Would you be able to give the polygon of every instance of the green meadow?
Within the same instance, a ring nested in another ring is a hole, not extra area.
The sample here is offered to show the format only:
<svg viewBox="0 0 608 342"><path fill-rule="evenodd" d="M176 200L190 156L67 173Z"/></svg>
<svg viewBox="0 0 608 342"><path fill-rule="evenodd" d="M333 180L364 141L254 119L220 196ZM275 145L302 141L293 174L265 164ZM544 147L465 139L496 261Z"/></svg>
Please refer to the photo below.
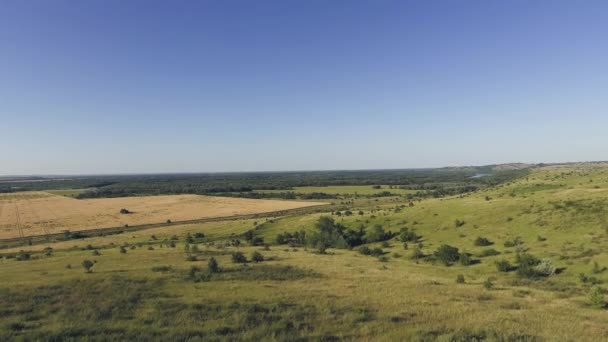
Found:
<svg viewBox="0 0 608 342"><path fill-rule="evenodd" d="M299 187L296 192L322 192L340 195L325 212L280 217L171 226L107 235L0 249L0 340L91 340L310 341L604 341L608 339L608 321L604 288L608 279L608 167L600 164L568 164L533 168L525 175L505 183L457 196L409 201L404 196L409 190L355 186ZM367 195L387 190L398 196L351 198L353 194ZM357 243L348 239L359 231L363 234Z"/></svg>

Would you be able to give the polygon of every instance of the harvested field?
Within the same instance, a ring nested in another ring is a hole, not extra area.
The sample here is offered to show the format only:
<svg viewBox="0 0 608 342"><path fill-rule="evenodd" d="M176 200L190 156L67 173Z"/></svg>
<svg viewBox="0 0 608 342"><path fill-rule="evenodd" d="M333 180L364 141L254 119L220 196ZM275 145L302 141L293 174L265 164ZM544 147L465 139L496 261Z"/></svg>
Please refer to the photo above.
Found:
<svg viewBox="0 0 608 342"><path fill-rule="evenodd" d="M59 233L65 230L82 230L166 222L167 220L180 221L261 213L300 208L322 204L317 202L265 200L188 195L155 196L80 200L41 192L25 192L0 195L0 239ZM120 214L122 208L129 210L129 214Z"/></svg>

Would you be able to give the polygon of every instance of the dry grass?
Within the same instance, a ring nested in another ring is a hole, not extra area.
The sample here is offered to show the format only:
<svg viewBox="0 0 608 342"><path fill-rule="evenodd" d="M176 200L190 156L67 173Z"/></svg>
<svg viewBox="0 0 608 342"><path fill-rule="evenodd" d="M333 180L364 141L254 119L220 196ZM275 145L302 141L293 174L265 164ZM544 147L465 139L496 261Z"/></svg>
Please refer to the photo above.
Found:
<svg viewBox="0 0 608 342"><path fill-rule="evenodd" d="M283 201L277 200L263 200L186 195L156 196L100 199L78 200L41 192L27 192L15 194L0 195L0 238L24 237L54 233L59 233L65 230L82 230L164 222L168 220L181 221L217 217L252 214L299 208L321 204L317 202ZM122 208L128 209L131 214L119 214Z"/></svg>

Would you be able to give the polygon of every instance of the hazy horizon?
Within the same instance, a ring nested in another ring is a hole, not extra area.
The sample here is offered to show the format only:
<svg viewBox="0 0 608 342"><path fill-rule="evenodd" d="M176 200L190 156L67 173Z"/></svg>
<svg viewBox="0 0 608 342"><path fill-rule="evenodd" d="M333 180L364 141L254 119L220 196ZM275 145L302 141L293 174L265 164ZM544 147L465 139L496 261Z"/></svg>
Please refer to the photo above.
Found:
<svg viewBox="0 0 608 342"><path fill-rule="evenodd" d="M5 1L0 8L0 175L55 175L394 169L498 164L515 162L544 163L606 159L608 118L605 91L608 87L607 2L589 1L583 5L569 1L372 2L196 1L37 1Z"/></svg>

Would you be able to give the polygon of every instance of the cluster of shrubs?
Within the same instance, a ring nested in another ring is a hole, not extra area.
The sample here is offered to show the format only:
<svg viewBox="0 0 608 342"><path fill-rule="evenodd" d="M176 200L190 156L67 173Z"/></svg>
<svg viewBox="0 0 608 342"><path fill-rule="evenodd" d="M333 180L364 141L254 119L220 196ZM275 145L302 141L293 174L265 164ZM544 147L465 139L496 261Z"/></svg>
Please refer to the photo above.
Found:
<svg viewBox="0 0 608 342"><path fill-rule="evenodd" d="M396 235L390 231L386 231L382 225L377 224L370 228L366 228L362 226L357 229L348 228L341 224L336 222L332 217L324 216L319 218L312 233L307 234L303 231L292 233L283 233L278 235L275 240L279 244L283 244L288 243L293 246L300 245L307 245L315 249L320 253L324 254L327 248L346 248L350 249L363 244L389 240Z"/></svg>
<svg viewBox="0 0 608 342"><path fill-rule="evenodd" d="M264 245L264 241L263 237L256 236L254 230L250 230L245 233L244 234L243 236L248 243L253 246L260 246Z"/></svg>
<svg viewBox="0 0 608 342"><path fill-rule="evenodd" d="M306 244L306 233L304 230L300 230L293 233L286 232L278 234L275 240L275 244L287 244L292 247L298 246L302 246Z"/></svg>
<svg viewBox="0 0 608 342"><path fill-rule="evenodd" d="M432 258L434 261L438 261L447 266L449 266L457 262L463 265L467 266L475 263L476 262L469 253L460 252L458 248L449 245L443 244L433 253ZM420 255L415 258L421 258L425 255ZM421 254L420 250L417 251Z"/></svg>
<svg viewBox="0 0 608 342"><path fill-rule="evenodd" d="M362 246L358 248L358 252L363 255L373 256L375 257L379 257L385 254L385 253L382 249L377 247L375 248L370 248L367 246Z"/></svg>
<svg viewBox="0 0 608 342"><path fill-rule="evenodd" d="M237 252L232 253L231 259L233 263L247 263L249 262L245 255L241 252L237 251ZM264 257L260 252L256 251L254 251L251 256L251 261L256 263L264 261Z"/></svg>

